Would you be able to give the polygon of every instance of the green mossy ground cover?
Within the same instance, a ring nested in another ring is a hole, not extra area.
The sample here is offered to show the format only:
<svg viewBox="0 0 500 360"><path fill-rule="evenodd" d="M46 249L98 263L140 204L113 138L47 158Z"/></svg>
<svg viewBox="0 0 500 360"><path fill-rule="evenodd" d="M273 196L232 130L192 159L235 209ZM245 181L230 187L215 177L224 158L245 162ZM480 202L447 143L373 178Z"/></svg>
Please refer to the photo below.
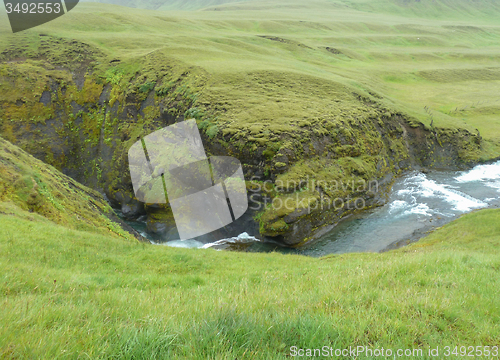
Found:
<svg viewBox="0 0 500 360"><path fill-rule="evenodd" d="M6 216L23 214L23 218L33 221L41 218L29 213L43 216L47 227L60 225L70 229L86 231L103 235L121 237L131 241L136 241L133 237L124 231L119 224L110 219L114 215L113 211L99 193L80 184L59 172L54 168L36 159L0 137L0 213ZM21 234L23 229L19 229Z"/></svg>

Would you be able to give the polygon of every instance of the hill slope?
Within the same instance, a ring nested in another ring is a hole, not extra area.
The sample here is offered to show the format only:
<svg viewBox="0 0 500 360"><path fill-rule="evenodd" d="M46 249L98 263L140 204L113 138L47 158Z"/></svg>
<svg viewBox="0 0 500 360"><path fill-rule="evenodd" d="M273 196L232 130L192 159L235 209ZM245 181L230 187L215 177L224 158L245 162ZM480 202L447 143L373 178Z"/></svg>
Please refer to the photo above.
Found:
<svg viewBox="0 0 500 360"><path fill-rule="evenodd" d="M22 218L32 221L43 218L27 214L32 213L40 215L47 220L44 224L48 227L58 224L67 228L120 237L130 240L134 238L120 227L125 225L118 219L112 210L99 193L82 185L62 174L52 167L36 159L0 137L0 213L6 216L17 216L23 213ZM25 228L19 228L19 234L23 233Z"/></svg>
<svg viewBox="0 0 500 360"><path fill-rule="evenodd" d="M498 18L500 11L500 3L495 0L486 0L482 1L468 0L378 0L371 1L363 0L345 1L354 8L364 11L378 12L409 17L421 17L444 20L467 19L487 18L492 19Z"/></svg>
<svg viewBox="0 0 500 360"><path fill-rule="evenodd" d="M500 26L469 17L459 21L421 19L405 14L388 15L394 8L369 13L336 2L238 4L224 7L228 11L159 12L100 4L82 4L65 17L22 34L12 35L4 17L0 22L0 133L22 148L97 189L105 189L116 204L125 206L132 198L124 154L130 145L142 136L188 116L196 118L210 153L240 156L248 173L268 182L267 195L283 200L273 183L276 179L336 178L348 180L375 176L417 166L459 166L500 156L499 48ZM283 359L292 356L292 347L345 349L360 346L389 349L416 349L414 358L425 358L429 347L490 345L490 356L500 344L500 256L500 211L490 210L469 214L407 248L381 254L350 254L319 259L275 254L254 254L178 249L141 244L126 236L103 215L111 211L101 197L0 138L0 358L39 358L154 359ZM263 231L274 234L286 233L299 218L267 209L259 218ZM317 197L316 188L289 188L285 196ZM148 209L151 220L164 220L157 209ZM296 226L310 234L309 221Z"/></svg>
<svg viewBox="0 0 500 360"><path fill-rule="evenodd" d="M75 358L83 354L94 359L187 359L227 358L250 359L282 359L294 354L294 345L300 349L331 347L335 349L363 346L373 349L413 349L416 357L425 358L429 348L460 345L488 344L492 355L500 345L500 306L498 292L500 285L500 210L487 210L470 214L436 231L427 238L406 248L382 254L358 254L334 255L319 259L291 255L218 252L213 250L190 250L140 244L121 232L100 214L108 209L99 196L0 138L0 353L0 358L35 358L40 359ZM372 358L366 353L359 353L357 359Z"/></svg>

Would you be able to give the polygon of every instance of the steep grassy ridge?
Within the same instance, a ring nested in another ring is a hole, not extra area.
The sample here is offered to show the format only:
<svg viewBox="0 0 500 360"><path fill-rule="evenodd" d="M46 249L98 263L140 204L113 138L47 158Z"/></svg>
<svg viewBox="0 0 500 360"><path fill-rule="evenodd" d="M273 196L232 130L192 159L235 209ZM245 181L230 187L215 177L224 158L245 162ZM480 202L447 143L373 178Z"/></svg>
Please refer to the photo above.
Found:
<svg viewBox="0 0 500 360"><path fill-rule="evenodd" d="M82 185L62 174L52 167L36 159L0 137L0 213L6 216L16 216L16 214L23 214L23 218L33 221L41 218L27 213L35 213L45 218L44 224L49 227L58 224L67 228L123 238L133 240L132 236L124 231L119 223L114 222L117 218L109 206L99 193Z"/></svg>

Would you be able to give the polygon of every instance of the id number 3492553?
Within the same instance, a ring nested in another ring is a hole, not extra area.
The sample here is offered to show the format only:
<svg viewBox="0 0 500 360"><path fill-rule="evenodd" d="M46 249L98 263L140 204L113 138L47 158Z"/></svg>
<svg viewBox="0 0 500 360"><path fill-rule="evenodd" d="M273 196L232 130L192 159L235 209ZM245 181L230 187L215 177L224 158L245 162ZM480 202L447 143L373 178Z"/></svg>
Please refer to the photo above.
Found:
<svg viewBox="0 0 500 360"><path fill-rule="evenodd" d="M49 14L53 13L57 14L61 13L62 9L61 7L61 3L48 3L38 2L36 3L16 3L18 4L7 3L5 4L7 13L10 14L10 13L37 14L41 14L45 13Z"/></svg>

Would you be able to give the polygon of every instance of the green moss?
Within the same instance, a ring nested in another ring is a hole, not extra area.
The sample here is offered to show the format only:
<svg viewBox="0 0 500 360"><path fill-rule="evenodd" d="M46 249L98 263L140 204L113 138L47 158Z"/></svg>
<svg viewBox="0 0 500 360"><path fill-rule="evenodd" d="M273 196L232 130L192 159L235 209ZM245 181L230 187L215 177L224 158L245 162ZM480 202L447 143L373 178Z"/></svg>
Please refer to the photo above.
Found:
<svg viewBox="0 0 500 360"><path fill-rule="evenodd" d="M78 229L105 234L112 233L125 238L132 239L130 235L121 230L119 226L109 219L105 214L112 214L112 210L103 198L96 192L79 184L51 167L34 158L4 139L0 138L0 202L11 202L23 209L35 212L56 223L72 229Z"/></svg>
<svg viewBox="0 0 500 360"><path fill-rule="evenodd" d="M196 107L195 107L188 109L185 113L185 118L188 119L193 119L200 120L205 116L205 112L201 109ZM200 130L204 130L209 124L206 120L199 123L198 122L198 127Z"/></svg>
<svg viewBox="0 0 500 360"><path fill-rule="evenodd" d="M279 220L272 223L260 223L264 225L261 228L261 233L268 236L275 237L280 235L288 230L289 226L289 225L285 223L282 219Z"/></svg>
<svg viewBox="0 0 500 360"><path fill-rule="evenodd" d="M148 93L153 90L156 84L155 82L148 82L139 86L138 90L143 93Z"/></svg>
<svg viewBox="0 0 500 360"><path fill-rule="evenodd" d="M217 136L219 132L219 127L218 129L217 125L213 125L207 129L206 133L209 138L212 139L216 136Z"/></svg>

